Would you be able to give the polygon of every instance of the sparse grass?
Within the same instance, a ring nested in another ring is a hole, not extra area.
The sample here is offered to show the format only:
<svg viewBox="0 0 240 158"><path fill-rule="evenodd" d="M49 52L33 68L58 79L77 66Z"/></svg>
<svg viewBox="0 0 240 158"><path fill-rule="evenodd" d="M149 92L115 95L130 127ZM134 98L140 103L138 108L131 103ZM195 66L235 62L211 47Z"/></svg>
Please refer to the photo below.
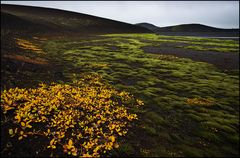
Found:
<svg viewBox="0 0 240 158"><path fill-rule="evenodd" d="M195 46L184 46L179 48L182 48L195 50L202 51L212 51L223 52L227 52L225 53L230 52L239 52L239 48L233 48L229 47L225 48L221 47L209 47Z"/></svg>

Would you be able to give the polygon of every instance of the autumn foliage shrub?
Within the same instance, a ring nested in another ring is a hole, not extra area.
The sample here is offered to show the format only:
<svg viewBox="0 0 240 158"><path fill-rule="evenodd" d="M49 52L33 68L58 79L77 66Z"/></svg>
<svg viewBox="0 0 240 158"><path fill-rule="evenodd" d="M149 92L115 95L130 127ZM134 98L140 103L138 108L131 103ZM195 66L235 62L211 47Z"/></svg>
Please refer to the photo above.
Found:
<svg viewBox="0 0 240 158"><path fill-rule="evenodd" d="M186 101L187 104L192 105L197 105L206 106L210 106L215 104L215 100L211 98L188 98Z"/></svg>
<svg viewBox="0 0 240 158"><path fill-rule="evenodd" d="M129 109L134 106L144 105L142 101L135 98L125 91L118 91L103 81L99 75L92 75L86 74L81 79L70 84L60 84L52 83L51 85L41 84L39 88L32 89L18 88L12 88L8 90L4 90L1 94L1 109L3 115L13 114L15 127L9 129L9 134L17 140L22 141L32 136L47 137L49 141L48 150L53 151L60 148L65 153L75 156L91 156L98 157L102 154L119 146L117 139L121 136L126 135L130 126L130 122L137 119L137 115L129 112ZM42 128L38 128L40 124Z"/></svg>
<svg viewBox="0 0 240 158"><path fill-rule="evenodd" d="M42 53L45 54L41 48L35 44L27 40L16 38L15 37L16 43L21 49L27 50L38 53Z"/></svg>

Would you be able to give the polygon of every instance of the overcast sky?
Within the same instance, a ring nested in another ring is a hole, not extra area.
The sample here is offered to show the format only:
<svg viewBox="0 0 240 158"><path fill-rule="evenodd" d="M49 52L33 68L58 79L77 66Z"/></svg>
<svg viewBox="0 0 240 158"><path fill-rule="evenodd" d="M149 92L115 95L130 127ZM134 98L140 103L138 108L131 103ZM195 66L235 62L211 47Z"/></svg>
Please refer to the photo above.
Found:
<svg viewBox="0 0 240 158"><path fill-rule="evenodd" d="M36 6L42 6L46 7L63 9L98 16L134 24L136 23L147 22L161 27L164 26L192 23L199 23L211 26L223 28L239 28L239 1L1 1L2 4L6 3L11 4L16 4Z"/></svg>

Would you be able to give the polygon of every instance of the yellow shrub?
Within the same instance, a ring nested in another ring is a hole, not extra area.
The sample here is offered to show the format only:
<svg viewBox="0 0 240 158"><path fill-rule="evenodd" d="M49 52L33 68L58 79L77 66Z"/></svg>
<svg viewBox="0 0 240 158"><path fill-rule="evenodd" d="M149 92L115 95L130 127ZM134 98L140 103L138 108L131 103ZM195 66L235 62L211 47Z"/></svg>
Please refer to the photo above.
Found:
<svg viewBox="0 0 240 158"><path fill-rule="evenodd" d="M134 98L133 96L126 92L121 92L117 91L112 87L104 82L99 75L86 75L81 79L71 84L56 84L54 83L50 85L41 84L39 88L33 89L25 89L15 88L3 91L1 94L1 107L4 115L10 111L14 111L15 124L18 124L19 128L13 129L9 129L9 133L11 137L15 137L19 140L25 139L30 136L35 135L49 138L49 145L46 147L50 150L55 150L62 147L63 151L64 152L74 156L91 156L98 157L102 154L118 146L117 139L119 136L123 136L127 133L130 121L137 119L137 115L129 112L128 106L136 106L143 105L142 101ZM41 130L36 130L35 127L41 123L42 125Z"/></svg>
<svg viewBox="0 0 240 158"><path fill-rule="evenodd" d="M15 38L16 42L16 43L21 49L28 50L38 53L44 53L42 49L38 46L37 45L32 43L32 42L22 39Z"/></svg>
<svg viewBox="0 0 240 158"><path fill-rule="evenodd" d="M215 102L213 99L203 98L190 98L186 100L187 104L194 105L195 105L210 106L216 103Z"/></svg>

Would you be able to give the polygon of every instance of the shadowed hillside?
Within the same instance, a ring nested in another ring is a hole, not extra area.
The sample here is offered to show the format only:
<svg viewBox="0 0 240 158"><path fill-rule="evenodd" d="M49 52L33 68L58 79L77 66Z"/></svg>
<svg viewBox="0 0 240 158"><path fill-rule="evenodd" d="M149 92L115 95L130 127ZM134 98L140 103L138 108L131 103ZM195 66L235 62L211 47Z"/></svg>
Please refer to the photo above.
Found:
<svg viewBox="0 0 240 158"><path fill-rule="evenodd" d="M164 27L158 27L154 25L147 23L140 23L135 25L140 26L148 29L156 33L166 35L186 35L207 36L222 36L237 37L239 33L239 29L227 29L217 28L200 24L185 24L172 26Z"/></svg>
<svg viewBox="0 0 240 158"><path fill-rule="evenodd" d="M46 8L25 6L11 5L1 4L1 27L4 29L12 29L21 30L25 32L50 32L55 33L61 31L61 33L65 32L69 32L89 34L93 34L98 33L96 34L109 33L123 33L152 32L144 28L129 24L103 18L73 12Z"/></svg>

